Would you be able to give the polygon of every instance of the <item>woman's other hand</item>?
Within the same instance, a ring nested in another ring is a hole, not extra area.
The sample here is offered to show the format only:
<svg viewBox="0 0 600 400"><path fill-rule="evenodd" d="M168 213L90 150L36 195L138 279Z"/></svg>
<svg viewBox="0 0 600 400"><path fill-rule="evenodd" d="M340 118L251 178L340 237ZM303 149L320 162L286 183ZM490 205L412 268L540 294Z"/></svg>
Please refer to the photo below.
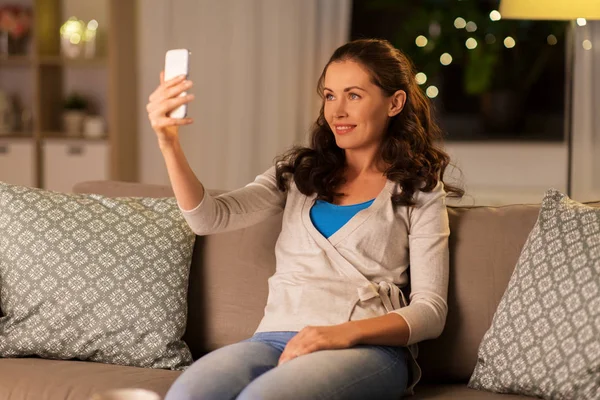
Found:
<svg viewBox="0 0 600 400"><path fill-rule="evenodd" d="M342 324L330 326L308 326L304 328L288 342L284 350L279 359L278 365L297 357L317 351L321 350L342 349L352 347L357 344L358 333L355 326L351 322Z"/></svg>
<svg viewBox="0 0 600 400"><path fill-rule="evenodd" d="M170 144L178 138L178 132L179 126L192 124L193 120L190 118L170 118L168 114L181 105L191 102L195 96L192 93L185 96L178 96L184 91L189 90L192 86L192 82L185 79L185 76L179 76L167 81L164 80L164 70L160 74L160 84L154 92L149 97L149 102L146 107L151 125L157 136L160 145L166 144Z"/></svg>

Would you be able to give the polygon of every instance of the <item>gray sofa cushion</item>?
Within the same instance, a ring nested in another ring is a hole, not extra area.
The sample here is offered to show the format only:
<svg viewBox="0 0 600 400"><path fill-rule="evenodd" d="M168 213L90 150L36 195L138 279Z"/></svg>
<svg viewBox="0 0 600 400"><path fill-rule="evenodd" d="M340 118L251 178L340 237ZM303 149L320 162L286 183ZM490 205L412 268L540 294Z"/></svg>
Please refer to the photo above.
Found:
<svg viewBox="0 0 600 400"><path fill-rule="evenodd" d="M66 194L0 183L0 305L4 315L0 320L0 357L18 357L36 355L46 358L85 360L143 367L180 369L192 363L188 346L181 340L186 325L188 276L195 236L181 215L174 198L109 198L98 195Z"/></svg>
<svg viewBox="0 0 600 400"><path fill-rule="evenodd" d="M565 195L551 188L544 197L538 219L526 242L514 272L495 314L490 328L486 333L479 349L477 364L468 387L502 393L516 393L548 399L597 399L600 389L600 210L571 200Z"/></svg>

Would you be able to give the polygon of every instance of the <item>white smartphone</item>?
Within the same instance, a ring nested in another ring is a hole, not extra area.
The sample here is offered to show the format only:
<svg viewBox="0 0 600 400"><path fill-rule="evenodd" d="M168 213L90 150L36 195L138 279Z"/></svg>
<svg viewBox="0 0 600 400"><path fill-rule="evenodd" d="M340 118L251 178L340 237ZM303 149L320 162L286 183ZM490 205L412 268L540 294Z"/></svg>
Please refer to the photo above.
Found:
<svg viewBox="0 0 600 400"><path fill-rule="evenodd" d="M165 62L164 77L165 81L176 77L180 75L184 75L189 78L189 64L190 52L186 49L173 49L167 51L165 57ZM174 118L185 118L187 115L187 104L183 104L169 113L169 117ZM180 97L188 94L185 91L180 94Z"/></svg>

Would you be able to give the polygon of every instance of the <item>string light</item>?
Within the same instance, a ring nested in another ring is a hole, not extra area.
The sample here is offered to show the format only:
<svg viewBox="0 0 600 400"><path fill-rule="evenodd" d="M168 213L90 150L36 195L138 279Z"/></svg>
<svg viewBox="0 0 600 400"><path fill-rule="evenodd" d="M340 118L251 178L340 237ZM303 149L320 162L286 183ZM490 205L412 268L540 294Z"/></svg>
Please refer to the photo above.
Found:
<svg viewBox="0 0 600 400"><path fill-rule="evenodd" d="M98 22L93 19L88 22L87 27L84 32L83 39L83 40L87 42L91 42L95 39L97 31L98 26Z"/></svg>
<svg viewBox="0 0 600 400"><path fill-rule="evenodd" d="M577 18L576 21L578 26L585 26L587 23L586 19L584 18Z"/></svg>
<svg viewBox="0 0 600 400"><path fill-rule="evenodd" d="M70 43L77 45L78 44L81 42L81 35L78 33L74 33L70 36L69 41L70 39Z"/></svg>
<svg viewBox="0 0 600 400"><path fill-rule="evenodd" d="M489 16L490 20L494 21L498 21L501 19L501 15L499 11L495 10L494 10L490 12Z"/></svg>
<svg viewBox="0 0 600 400"><path fill-rule="evenodd" d="M454 20L454 24L455 28L460 29L462 29L466 27L466 21L462 17L458 17Z"/></svg>
<svg viewBox="0 0 600 400"><path fill-rule="evenodd" d="M583 48L586 50L591 50L592 48L592 43L591 41L586 39L582 43Z"/></svg>
<svg viewBox="0 0 600 400"><path fill-rule="evenodd" d="M420 35L416 38L415 42L418 47L424 47L427 45L428 41L428 40L425 36L421 35Z"/></svg>
<svg viewBox="0 0 600 400"><path fill-rule="evenodd" d="M93 19L89 21L87 25L87 28L91 30L97 30L98 26L98 24L97 20Z"/></svg>
<svg viewBox="0 0 600 400"><path fill-rule="evenodd" d="M550 45L556 45L557 43L557 39L555 35L551 34L547 36L547 43Z"/></svg>
<svg viewBox="0 0 600 400"><path fill-rule="evenodd" d="M471 21L469 21L466 25L466 30L469 32L473 32L477 30L477 26L475 22Z"/></svg>
<svg viewBox="0 0 600 400"><path fill-rule="evenodd" d="M516 41L511 37L509 36L504 39L504 46L507 48L512 48L516 45Z"/></svg>
<svg viewBox="0 0 600 400"><path fill-rule="evenodd" d="M438 88L436 86L432 85L426 89L426 95L430 98L434 98L438 96L439 92Z"/></svg>
<svg viewBox="0 0 600 400"><path fill-rule="evenodd" d="M440 63L445 66L449 65L452 61L452 56L448 53L443 53L440 57Z"/></svg>
<svg viewBox="0 0 600 400"><path fill-rule="evenodd" d="M416 74L415 79L416 77L416 82L420 85L424 84L427 80L427 75L422 72L420 72Z"/></svg>
<svg viewBox="0 0 600 400"><path fill-rule="evenodd" d="M476 48L478 44L476 40L473 38L468 38L465 43L466 47L470 50L474 49Z"/></svg>

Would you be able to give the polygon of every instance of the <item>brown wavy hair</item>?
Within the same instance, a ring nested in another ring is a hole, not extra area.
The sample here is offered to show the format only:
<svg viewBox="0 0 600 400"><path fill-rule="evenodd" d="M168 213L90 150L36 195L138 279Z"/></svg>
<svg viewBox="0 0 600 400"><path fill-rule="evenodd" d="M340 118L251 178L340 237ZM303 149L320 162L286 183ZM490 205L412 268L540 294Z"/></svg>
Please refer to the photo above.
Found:
<svg viewBox="0 0 600 400"><path fill-rule="evenodd" d="M446 168L450 162L450 156L439 147L443 139L442 132L434 121L431 114L432 108L429 99L425 97L415 78L415 69L408 57L385 40L375 39L360 39L348 43L338 48L333 54L321 74L317 87L318 94L323 98L323 88L326 71L330 64L336 62L351 61L359 63L369 72L372 82L382 90L385 96L391 96L398 90L406 91L406 102L401 112L390 119L388 126L378 150L378 158L388 166L384 173L387 179L399 183L403 191L392 196L393 204L411 206L415 204L413 196L416 189L429 193L443 179ZM302 147L296 146L275 159L277 184L281 191L289 190L289 179L293 179L299 191L308 196L317 193L317 198L330 202L337 196L343 195L335 190L344 183L345 151L337 146L333 133L325 118L323 102L318 118L311 128L311 140L310 147ZM443 183L446 191L450 197L461 197L465 194L463 189Z"/></svg>

